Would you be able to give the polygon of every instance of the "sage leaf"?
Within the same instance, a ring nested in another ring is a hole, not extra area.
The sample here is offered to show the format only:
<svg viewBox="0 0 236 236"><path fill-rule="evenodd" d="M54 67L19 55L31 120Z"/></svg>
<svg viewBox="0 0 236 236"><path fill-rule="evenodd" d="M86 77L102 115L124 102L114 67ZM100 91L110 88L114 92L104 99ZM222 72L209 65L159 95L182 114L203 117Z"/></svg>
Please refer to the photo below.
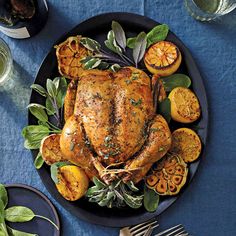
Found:
<svg viewBox="0 0 236 236"><path fill-rule="evenodd" d="M36 169L40 169L44 163L44 159L42 157L41 153L39 152L36 157L34 161L34 165Z"/></svg>
<svg viewBox="0 0 236 236"><path fill-rule="evenodd" d="M167 92L169 92L175 88L178 87L184 87L186 88L190 87L191 83L191 79L186 75L182 74L174 74L166 77L162 77L161 79L163 83L164 87Z"/></svg>
<svg viewBox="0 0 236 236"><path fill-rule="evenodd" d="M125 51L126 45L126 38L125 33L122 27L118 22L114 21L112 21L112 29L115 35L115 38L119 46Z"/></svg>
<svg viewBox="0 0 236 236"><path fill-rule="evenodd" d="M10 222L27 222L33 219L35 216L34 212L29 208L22 206L14 206L5 210L5 220L9 221Z"/></svg>
<svg viewBox="0 0 236 236"><path fill-rule="evenodd" d="M159 196L154 190L150 189L145 186L144 189L144 205L145 209L149 212L154 212L158 208L159 200Z"/></svg>
<svg viewBox="0 0 236 236"><path fill-rule="evenodd" d="M37 92L41 95L45 97L49 96L48 95L47 91L40 85L37 84L33 84L29 87L31 88Z"/></svg>
<svg viewBox="0 0 236 236"><path fill-rule="evenodd" d="M102 188L108 186L96 177L93 177L93 181L95 185L99 188Z"/></svg>
<svg viewBox="0 0 236 236"><path fill-rule="evenodd" d="M52 164L50 168L51 177L55 184L58 184L59 182L58 178L59 168L67 165L71 165L71 163L67 162L57 162L53 164Z"/></svg>
<svg viewBox="0 0 236 236"><path fill-rule="evenodd" d="M135 45L135 42L137 37L132 37L134 38L128 38L127 41L127 47L130 47L128 48L133 49Z"/></svg>
<svg viewBox="0 0 236 236"><path fill-rule="evenodd" d="M28 149L37 149L39 148L41 144L41 140L45 137L49 135L49 131L50 132L48 127L41 125L31 125L24 127L22 131L22 135L25 140L24 145L25 148Z"/></svg>
<svg viewBox="0 0 236 236"><path fill-rule="evenodd" d="M147 35L147 48L153 44L160 41L165 40L168 34L169 30L169 29L168 25L164 24L160 25L158 25L151 30Z"/></svg>
<svg viewBox="0 0 236 236"><path fill-rule="evenodd" d="M84 37L82 37L80 41L81 44L86 48L91 51L98 52L100 50L101 46L98 42L90 38Z"/></svg>
<svg viewBox="0 0 236 236"><path fill-rule="evenodd" d="M134 184L131 180L130 182L126 183L126 184L129 188L131 191L138 192L139 190Z"/></svg>
<svg viewBox="0 0 236 236"><path fill-rule="evenodd" d="M137 68L137 64L140 62L144 55L147 43L146 37L146 33L145 32L141 32L137 37L135 43L135 45L133 51L133 58L136 66Z"/></svg>
<svg viewBox="0 0 236 236"><path fill-rule="evenodd" d="M39 235L35 234L30 233L17 230L14 229L8 226L7 225L7 229L9 236L37 236Z"/></svg>
<svg viewBox="0 0 236 236"><path fill-rule="evenodd" d="M110 66L109 70L113 71L111 72L115 72L119 71L120 67L121 69L120 65L116 64L112 64L114 65Z"/></svg>
<svg viewBox="0 0 236 236"><path fill-rule="evenodd" d="M8 196L7 191L4 185L2 184L0 184L0 201L1 199L4 207L5 208L7 206L8 202Z"/></svg>
<svg viewBox="0 0 236 236"><path fill-rule="evenodd" d="M57 90L55 85L52 80L48 79L47 78L46 86L48 93L52 98L55 98L57 94Z"/></svg>
<svg viewBox="0 0 236 236"><path fill-rule="evenodd" d="M107 48L116 53L120 55L122 54L122 50L121 49L117 44L115 39L115 35L113 30L111 30L108 32L107 39L104 43Z"/></svg>
<svg viewBox="0 0 236 236"><path fill-rule="evenodd" d="M171 118L171 104L169 98L165 98L163 101L158 104L158 114L160 114L165 118L167 122L170 122Z"/></svg>
<svg viewBox="0 0 236 236"><path fill-rule="evenodd" d="M44 122L48 121L48 117L44 109L45 109L47 108L42 105L34 103L32 103L27 106L27 107L34 116L39 120L43 122Z"/></svg>
<svg viewBox="0 0 236 236"><path fill-rule="evenodd" d="M66 79L63 77L59 77L59 85L57 89L57 93L56 100L58 108L59 108L63 107L66 94L68 85Z"/></svg>
<svg viewBox="0 0 236 236"><path fill-rule="evenodd" d="M102 61L101 62L98 66L97 68L101 70L104 70L108 68L109 66L110 65L106 62Z"/></svg>
<svg viewBox="0 0 236 236"><path fill-rule="evenodd" d="M126 193L124 193L123 196L126 203L126 204L132 208L136 209L141 207L142 205L142 199L137 198Z"/></svg>
<svg viewBox="0 0 236 236"><path fill-rule="evenodd" d="M4 213L5 205L1 199L0 200L0 224L4 223Z"/></svg>
<svg viewBox="0 0 236 236"><path fill-rule="evenodd" d="M53 104L52 102L52 98L48 97L46 99L45 106L46 104L46 109L47 113L49 116L55 114L56 112L56 108Z"/></svg>
<svg viewBox="0 0 236 236"><path fill-rule="evenodd" d="M84 69L88 70L89 69L93 69L97 67L101 62L101 60L97 58L93 58L91 59L85 63L84 64Z"/></svg>
<svg viewBox="0 0 236 236"><path fill-rule="evenodd" d="M91 197L96 194L100 193L100 191L98 187L96 186L92 186L94 187L89 188L86 193L86 197Z"/></svg>

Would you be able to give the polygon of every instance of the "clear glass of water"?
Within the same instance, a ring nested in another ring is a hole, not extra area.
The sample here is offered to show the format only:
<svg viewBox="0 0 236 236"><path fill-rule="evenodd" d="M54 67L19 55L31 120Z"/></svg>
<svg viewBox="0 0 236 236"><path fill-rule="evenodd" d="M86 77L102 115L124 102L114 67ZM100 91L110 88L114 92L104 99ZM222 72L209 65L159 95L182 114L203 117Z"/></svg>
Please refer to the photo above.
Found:
<svg viewBox="0 0 236 236"><path fill-rule="evenodd" d="M209 21L224 15L230 12L236 8L236 0L185 0L185 5L187 9L191 16L198 20L203 21Z"/></svg>
<svg viewBox="0 0 236 236"><path fill-rule="evenodd" d="M10 79L12 71L12 67L13 63L11 52L8 46L4 40L0 38L0 85L3 85L6 80Z"/></svg>

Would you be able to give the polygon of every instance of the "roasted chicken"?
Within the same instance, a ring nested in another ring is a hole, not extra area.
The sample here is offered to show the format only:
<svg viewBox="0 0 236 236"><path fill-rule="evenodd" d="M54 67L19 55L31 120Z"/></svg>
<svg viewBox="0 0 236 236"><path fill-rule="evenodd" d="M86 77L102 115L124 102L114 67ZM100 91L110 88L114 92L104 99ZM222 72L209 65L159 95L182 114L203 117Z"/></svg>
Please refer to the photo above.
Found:
<svg viewBox="0 0 236 236"><path fill-rule="evenodd" d="M125 182L132 180L135 183L139 182L144 177L151 167L153 163L161 159L167 152L171 144L171 134L167 123L163 117L155 114L151 82L146 73L133 67L125 67L116 72L96 70L84 70L79 77L77 81L71 79L67 92L65 100L64 109L65 124L60 139L60 147L63 154L68 160L84 169L89 177L98 176L108 184L117 178L121 178Z"/></svg>

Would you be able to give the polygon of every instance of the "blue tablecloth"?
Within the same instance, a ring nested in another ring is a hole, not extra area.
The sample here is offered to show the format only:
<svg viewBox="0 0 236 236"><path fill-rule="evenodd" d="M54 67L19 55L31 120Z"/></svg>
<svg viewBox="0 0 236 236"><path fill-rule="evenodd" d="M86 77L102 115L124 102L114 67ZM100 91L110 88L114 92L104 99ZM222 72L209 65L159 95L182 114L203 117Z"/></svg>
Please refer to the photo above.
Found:
<svg viewBox="0 0 236 236"><path fill-rule="evenodd" d="M203 159L195 179L187 190L179 200L165 212L161 216L159 220L162 229L175 224L182 223L192 235L199 236L236 236L236 145L235 141L236 127L236 22L236 16L234 12L212 23L201 23L196 21L188 15L182 0L169 1L161 0L134 0L130 1L122 0L113 1L109 0L69 0L65 1L49 0L50 13L48 21L44 29L36 36L28 40L14 40L1 35L9 45L13 54L15 70L12 82L6 86L0 88L0 182L7 183L25 183L37 188L46 194L56 206L60 214L63 228L63 235L67 236L94 235L118 235L118 229L107 228L89 224L73 216L59 205L46 190L34 168L30 152L23 148L23 140L21 136L21 130L27 123L27 112L26 107L28 103L30 92L29 86L33 83L36 74L41 62L54 42L60 35L69 30L83 20L95 15L106 12L119 11L133 12L150 17L160 22L168 24L170 28L190 49L198 65L204 79L210 106L210 120L209 141L207 147L207 154Z"/></svg>

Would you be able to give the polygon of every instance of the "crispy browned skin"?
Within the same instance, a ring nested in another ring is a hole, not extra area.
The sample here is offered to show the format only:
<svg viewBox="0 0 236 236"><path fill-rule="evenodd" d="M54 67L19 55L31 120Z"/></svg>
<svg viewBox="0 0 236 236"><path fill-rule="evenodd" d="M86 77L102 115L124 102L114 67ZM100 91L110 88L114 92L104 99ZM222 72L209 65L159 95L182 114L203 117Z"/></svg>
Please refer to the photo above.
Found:
<svg viewBox="0 0 236 236"><path fill-rule="evenodd" d="M67 159L70 162L83 168L88 176L91 178L97 175L97 172L93 165L92 160L92 154L90 150L86 144L86 140L84 134L82 125L79 117L73 116L71 116L67 121L64 127L63 128L60 140L60 143L61 151Z"/></svg>
<svg viewBox="0 0 236 236"><path fill-rule="evenodd" d="M128 175L123 178L123 179L126 183L128 180L132 180L135 183L139 182L146 174L152 165L154 163L161 159L167 152L169 149L171 145L171 133L169 129L168 125L164 118L160 115L157 115L154 119L150 125L148 138L145 144L142 149L137 156L134 156L133 160L130 161L125 167L125 169L130 171L131 173L133 172L132 176Z"/></svg>
<svg viewBox="0 0 236 236"><path fill-rule="evenodd" d="M74 109L76 98L77 85L78 81L74 80L72 80L69 84L67 90L64 102L64 117L65 121L74 114Z"/></svg>
<svg viewBox="0 0 236 236"><path fill-rule="evenodd" d="M153 103L151 95L150 78L143 72L134 68L124 68L113 74L106 71L90 70L81 77L78 85L75 114L81 117L86 133L96 153L101 157L100 159L107 164L126 161L128 159L141 148L145 140L144 133L148 122L153 116Z"/></svg>

